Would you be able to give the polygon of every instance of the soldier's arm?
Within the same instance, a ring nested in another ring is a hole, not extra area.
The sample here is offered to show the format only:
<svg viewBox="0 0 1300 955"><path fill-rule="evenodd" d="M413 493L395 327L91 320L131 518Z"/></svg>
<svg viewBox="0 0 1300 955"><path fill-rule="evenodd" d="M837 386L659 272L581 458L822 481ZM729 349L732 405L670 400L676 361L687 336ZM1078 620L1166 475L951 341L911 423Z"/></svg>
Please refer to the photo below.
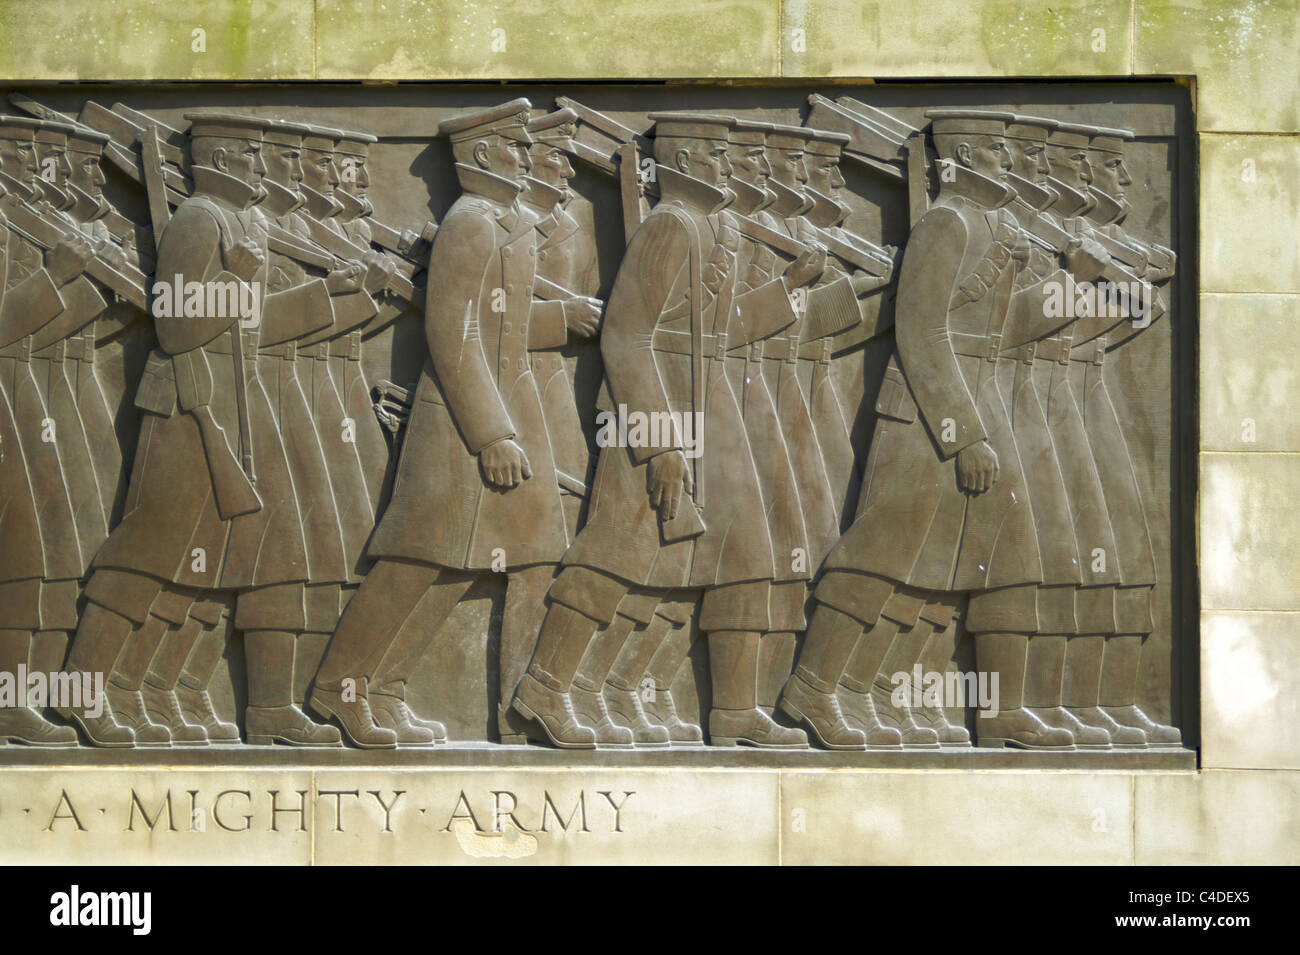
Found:
<svg viewBox="0 0 1300 955"><path fill-rule="evenodd" d="M682 224L671 214L651 214L638 228L632 237L620 266L611 292L601 339L601 350L607 382L614 401L627 407L628 411L669 414L672 409L660 377L653 347L654 332L669 295L689 261L689 239ZM669 445L629 448L634 460L640 464L664 451L681 450L681 441L673 439Z"/></svg>
<svg viewBox="0 0 1300 955"><path fill-rule="evenodd" d="M436 235L430 255L425 327L431 358L442 395L469 451L475 455L497 441L514 437L517 433L497 387L496 378L480 343L479 309L489 305L479 300L484 273L496 250L493 224L487 216L471 210L453 210Z"/></svg>
<svg viewBox="0 0 1300 955"><path fill-rule="evenodd" d="M0 347L8 345L39 329L64 310L64 303L54 282L45 268L39 269L7 290L3 289L3 275L8 269L0 270ZM9 235L7 224L0 215L0 264L6 265L7 246L15 240Z"/></svg>
<svg viewBox="0 0 1300 955"><path fill-rule="evenodd" d="M925 214L913 229L903 257L896 308L896 341L902 367L921 414L944 460L988 438L951 346L948 323L949 305L955 290L967 237L965 225L955 212L938 206ZM939 440L944 431L956 431L953 441Z"/></svg>

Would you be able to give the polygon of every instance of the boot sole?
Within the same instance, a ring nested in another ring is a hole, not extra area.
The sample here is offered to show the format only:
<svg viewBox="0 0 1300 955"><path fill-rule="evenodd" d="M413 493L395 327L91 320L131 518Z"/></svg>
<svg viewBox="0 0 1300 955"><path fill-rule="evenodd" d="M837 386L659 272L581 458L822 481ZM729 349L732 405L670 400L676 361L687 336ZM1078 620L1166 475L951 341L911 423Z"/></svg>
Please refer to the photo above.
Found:
<svg viewBox="0 0 1300 955"><path fill-rule="evenodd" d="M545 722L529 707L518 700L512 701L512 706L519 714L532 721L539 727L553 746L560 749L573 750L597 750L600 744L593 742L572 743L560 741L553 735Z"/></svg>
<svg viewBox="0 0 1300 955"><path fill-rule="evenodd" d="M342 745L341 741L319 742L296 741L274 734L249 734L246 745L253 746L272 746L276 744L307 748L340 748Z"/></svg>
<svg viewBox="0 0 1300 955"><path fill-rule="evenodd" d="M1011 748L1031 750L1041 750L1067 752L1078 750L1074 743L1053 745L1032 744L1009 738L981 738L978 742L979 748Z"/></svg>
<svg viewBox="0 0 1300 955"><path fill-rule="evenodd" d="M345 727L341 718L331 709L326 705L315 700L310 700L307 704L310 709L329 724L338 728L344 740L356 747L362 749L397 749L396 739L392 742L369 743L356 740ZM342 742L318 743L296 743L277 737L278 741L291 745L296 745L318 747L336 747L346 744ZM251 745L253 737L249 737Z"/></svg>
<svg viewBox="0 0 1300 955"><path fill-rule="evenodd" d="M12 735L0 736L0 745L10 744L17 745L23 745L36 748L49 749L74 748L78 746L78 740L64 741L34 741Z"/></svg>
<svg viewBox="0 0 1300 955"><path fill-rule="evenodd" d="M710 736L710 745L717 747L734 747L747 746L764 749L789 750L806 750L810 748L807 743L770 743L760 742L741 737L728 737Z"/></svg>

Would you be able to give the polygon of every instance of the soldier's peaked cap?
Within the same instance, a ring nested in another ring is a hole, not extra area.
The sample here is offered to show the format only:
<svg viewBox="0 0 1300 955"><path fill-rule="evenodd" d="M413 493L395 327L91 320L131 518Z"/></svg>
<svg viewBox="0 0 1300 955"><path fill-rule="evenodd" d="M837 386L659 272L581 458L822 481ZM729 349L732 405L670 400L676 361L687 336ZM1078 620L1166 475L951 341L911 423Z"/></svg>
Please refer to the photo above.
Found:
<svg viewBox="0 0 1300 955"><path fill-rule="evenodd" d="M1120 154L1123 150L1123 143L1135 139L1135 133L1131 130L1119 128L1099 127L1093 127L1089 130L1090 140L1090 148L1100 151Z"/></svg>
<svg viewBox="0 0 1300 955"><path fill-rule="evenodd" d="M805 127L785 124L773 124L773 129L767 139L767 145L773 148L794 151L804 150L814 134L813 130Z"/></svg>
<svg viewBox="0 0 1300 955"><path fill-rule="evenodd" d="M40 121L31 117L0 115L0 139L32 141L36 130L41 125Z"/></svg>
<svg viewBox="0 0 1300 955"><path fill-rule="evenodd" d="M343 154L361 157L365 156L369 145L378 141L378 137L372 134L356 131L342 130L340 138L335 147L336 151Z"/></svg>
<svg viewBox="0 0 1300 955"><path fill-rule="evenodd" d="M302 148L319 152L332 152L343 134L341 130L335 128L312 124L306 124L306 131L303 136Z"/></svg>
<svg viewBox="0 0 1300 955"><path fill-rule="evenodd" d="M33 136L36 142L66 146L70 135L75 132L75 126L69 123L50 120L43 120Z"/></svg>
<svg viewBox="0 0 1300 955"><path fill-rule="evenodd" d="M541 114L529 120L526 129L535 142L544 143L564 149L571 152L576 149L572 138L577 130L577 113L568 107L555 111Z"/></svg>
<svg viewBox="0 0 1300 955"><path fill-rule="evenodd" d="M267 119L265 123L263 134L264 141L273 144L287 146L301 146L303 138L310 128L305 124L273 119Z"/></svg>
<svg viewBox="0 0 1300 955"><path fill-rule="evenodd" d="M762 146L773 129L773 124L767 122L752 120L737 119L729 134L729 142L737 144Z"/></svg>
<svg viewBox="0 0 1300 955"><path fill-rule="evenodd" d="M931 120L931 131L933 135L989 135L1000 136L1005 134L1007 125L1015 121L1014 114L1007 112L962 108L958 109L936 109L926 111L925 116Z"/></svg>
<svg viewBox="0 0 1300 955"><path fill-rule="evenodd" d="M532 103L526 98L521 97L500 105L459 115L442 121L438 128L439 134L447 136L452 143L456 143L498 135L526 145L531 144L533 140L526 130Z"/></svg>
<svg viewBox="0 0 1300 955"><path fill-rule="evenodd" d="M1016 114L1013 121L1007 127L1005 135L1013 139L1034 142L1046 142L1051 131L1059 125L1055 120L1047 118Z"/></svg>
<svg viewBox="0 0 1300 955"><path fill-rule="evenodd" d="M108 135L84 126L76 126L69 136L68 141L70 150L76 152L97 155L101 154L104 146L111 140Z"/></svg>
<svg viewBox="0 0 1300 955"><path fill-rule="evenodd" d="M1091 138L1091 131L1095 128L1079 124L1065 123L1057 123L1055 128L1049 133L1049 144L1064 147L1087 147Z"/></svg>
<svg viewBox="0 0 1300 955"><path fill-rule="evenodd" d="M731 130L737 122L733 117L713 113L689 111L663 111L649 114L648 118L655 123L654 133L656 137L690 138L697 139L728 141Z"/></svg>
<svg viewBox="0 0 1300 955"><path fill-rule="evenodd" d="M810 154L824 156L837 157L841 155L843 147L849 143L851 138L848 134L811 127L807 127L812 134L804 150Z"/></svg>
<svg viewBox="0 0 1300 955"><path fill-rule="evenodd" d="M192 111L184 114L184 118L191 122L189 134L191 138L210 137L260 141L265 124L265 119L249 115L227 112Z"/></svg>

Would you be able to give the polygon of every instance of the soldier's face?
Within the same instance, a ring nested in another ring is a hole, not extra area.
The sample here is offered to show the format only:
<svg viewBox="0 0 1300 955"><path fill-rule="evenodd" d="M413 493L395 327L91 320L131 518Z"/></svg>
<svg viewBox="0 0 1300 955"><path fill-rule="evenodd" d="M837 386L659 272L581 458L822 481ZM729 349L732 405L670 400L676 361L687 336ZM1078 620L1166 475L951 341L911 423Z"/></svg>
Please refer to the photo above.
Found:
<svg viewBox="0 0 1300 955"><path fill-rule="evenodd" d="M723 187L732 175L733 168L727 154L727 143L713 140L705 140L697 143L694 149L690 150L687 173L715 187Z"/></svg>
<svg viewBox="0 0 1300 955"><path fill-rule="evenodd" d="M327 196L332 195L340 182L340 176L332 154L313 150L304 150L302 163L303 183L315 191Z"/></svg>
<svg viewBox="0 0 1300 955"><path fill-rule="evenodd" d="M1012 171L1018 176L1038 184L1045 182L1050 170L1046 154L1045 143L1011 139L1008 143L1013 162Z"/></svg>
<svg viewBox="0 0 1300 955"><path fill-rule="evenodd" d="M67 182L71 174L71 167L69 163L66 147L55 144L41 144L37 151L38 161L44 178L59 187Z"/></svg>
<svg viewBox="0 0 1300 955"><path fill-rule="evenodd" d="M1089 160L1087 150L1081 147L1049 146L1047 152L1052 175L1074 188L1085 191L1093 180L1093 170Z"/></svg>
<svg viewBox="0 0 1300 955"><path fill-rule="evenodd" d="M493 135L475 145L474 155L481 168L507 179L516 179L530 172L532 168L528 145L500 135Z"/></svg>
<svg viewBox="0 0 1300 955"><path fill-rule="evenodd" d="M301 158L301 150L297 147L285 145L269 144L264 150L267 179L295 192L302 181L304 176Z"/></svg>
<svg viewBox="0 0 1300 955"><path fill-rule="evenodd" d="M535 144L530 150L530 156L532 160L531 175L556 188L563 188L567 182L575 176L575 170L567 155L562 149L544 144Z"/></svg>
<svg viewBox="0 0 1300 955"><path fill-rule="evenodd" d="M805 160L805 153L801 150L792 150L778 149L773 151L772 178L783 185L795 189L809 181L808 171Z"/></svg>
<svg viewBox="0 0 1300 955"><path fill-rule="evenodd" d="M1132 180L1126 165L1122 157L1113 153L1094 154L1095 161L1089 163L1094 175L1094 183L1097 189L1118 200L1125 199L1127 185L1131 185Z"/></svg>
<svg viewBox="0 0 1300 955"><path fill-rule="evenodd" d="M266 168L262 155L262 142L231 140L224 144L220 152L214 152L214 160L221 171L251 186L258 186L266 172Z"/></svg>
<svg viewBox="0 0 1300 955"><path fill-rule="evenodd" d="M29 183L34 181L37 175L38 168L35 144L30 141L0 139L0 171L19 181Z"/></svg>
<svg viewBox="0 0 1300 955"><path fill-rule="evenodd" d="M771 173L771 166L761 145L735 144L730 146L727 155L732 168L732 177L760 189L764 186Z"/></svg>
<svg viewBox="0 0 1300 955"><path fill-rule="evenodd" d="M828 197L845 185L838 159L834 157L825 157L819 156L805 162L808 173L808 186Z"/></svg>
<svg viewBox="0 0 1300 955"><path fill-rule="evenodd" d="M87 194L97 198L102 194L102 187L106 181L100 163L100 157L92 154L77 154L71 164L71 172L69 181Z"/></svg>
<svg viewBox="0 0 1300 955"><path fill-rule="evenodd" d="M1012 168L1012 158L1005 139L1000 136L980 136L957 146L958 160L976 172L998 181L1005 181L1006 175Z"/></svg>
<svg viewBox="0 0 1300 955"><path fill-rule="evenodd" d="M370 182L364 156L348 155L343 157L336 157L336 164L340 171L340 189L353 196L362 197L366 195Z"/></svg>

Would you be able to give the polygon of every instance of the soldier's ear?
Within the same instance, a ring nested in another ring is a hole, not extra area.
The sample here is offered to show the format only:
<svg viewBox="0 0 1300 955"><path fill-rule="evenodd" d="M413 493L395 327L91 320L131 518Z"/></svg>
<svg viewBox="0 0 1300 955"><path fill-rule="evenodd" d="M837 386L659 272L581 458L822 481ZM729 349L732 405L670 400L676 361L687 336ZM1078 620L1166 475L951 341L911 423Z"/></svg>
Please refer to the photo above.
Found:
<svg viewBox="0 0 1300 955"><path fill-rule="evenodd" d="M213 149L211 156L211 165L219 171L226 171L228 167L227 158L227 152L225 147L217 147Z"/></svg>
<svg viewBox="0 0 1300 955"><path fill-rule="evenodd" d="M690 163L690 153L688 149L683 148L678 150L674 155L674 164L679 171L685 173L689 173Z"/></svg>
<svg viewBox="0 0 1300 955"><path fill-rule="evenodd" d="M486 141L480 141L474 146L473 155L476 163L482 168L487 169L489 166L488 146Z"/></svg>
<svg viewBox="0 0 1300 955"><path fill-rule="evenodd" d="M971 167L971 147L967 142L957 144L954 151L954 156L960 164L967 167Z"/></svg>

